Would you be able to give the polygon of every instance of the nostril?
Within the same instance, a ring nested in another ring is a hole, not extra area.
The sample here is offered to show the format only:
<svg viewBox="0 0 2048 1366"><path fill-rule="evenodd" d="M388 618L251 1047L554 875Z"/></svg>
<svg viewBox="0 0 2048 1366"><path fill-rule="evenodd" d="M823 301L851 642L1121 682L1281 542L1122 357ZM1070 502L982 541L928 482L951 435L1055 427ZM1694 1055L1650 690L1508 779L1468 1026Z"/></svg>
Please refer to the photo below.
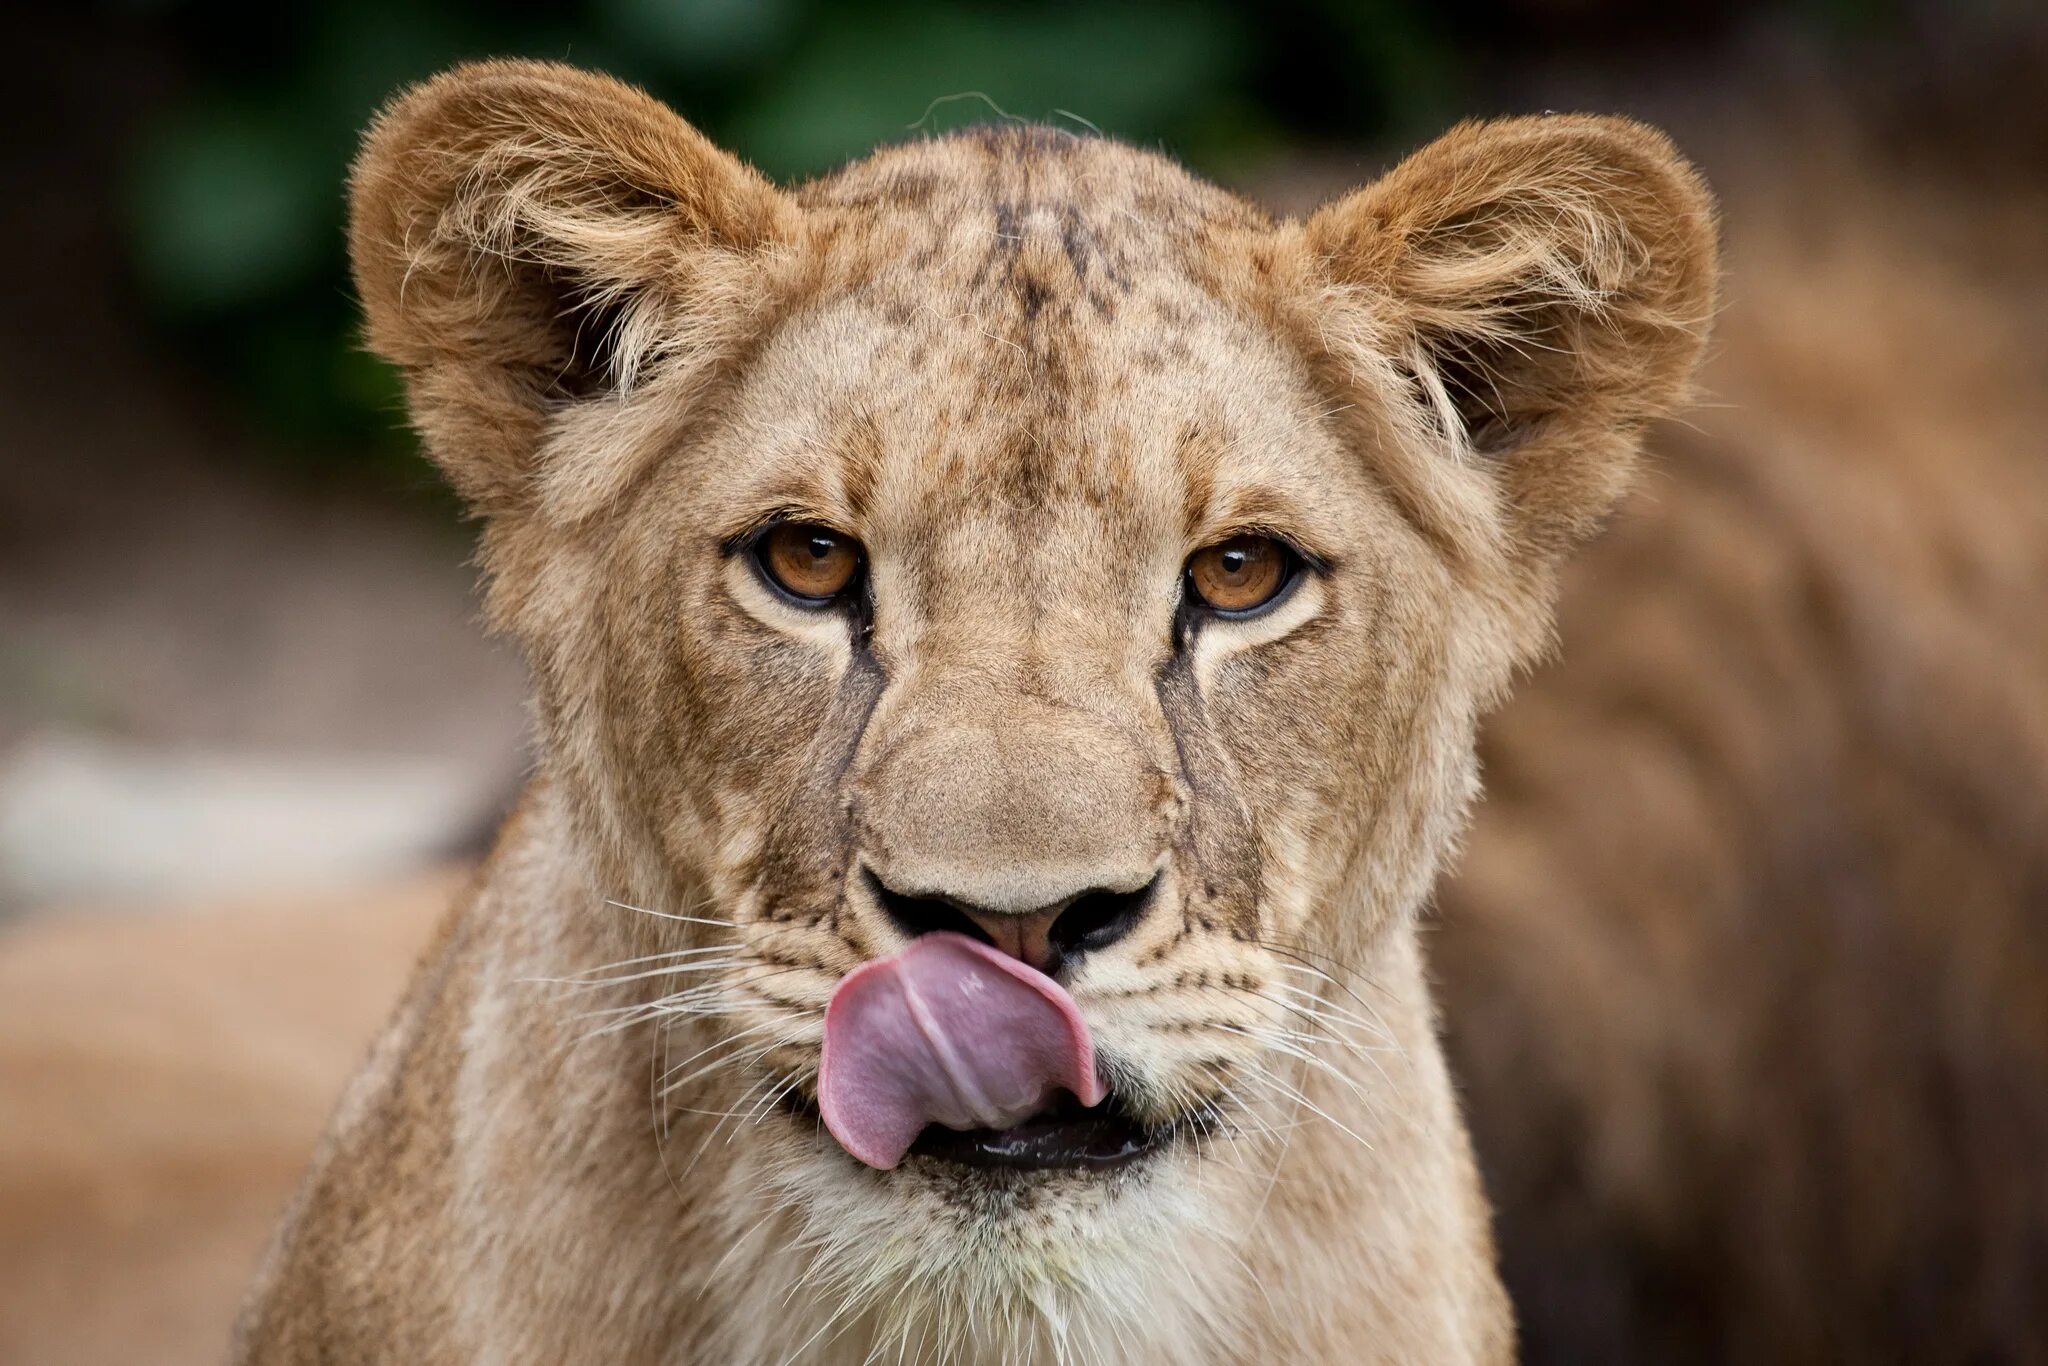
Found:
<svg viewBox="0 0 2048 1366"><path fill-rule="evenodd" d="M987 930L972 917L944 899L906 895L890 889L870 870L862 869L869 890L887 917L907 935L914 938L940 930L957 932L994 946L995 942Z"/></svg>
<svg viewBox="0 0 2048 1366"><path fill-rule="evenodd" d="M1138 922L1155 893L1159 879L1156 875L1151 882L1133 891L1121 892L1097 889L1078 896L1061 912L1048 931L1048 942L1064 958L1090 950L1105 947L1124 937Z"/></svg>
<svg viewBox="0 0 2048 1366"><path fill-rule="evenodd" d="M909 894L891 888L869 868L861 868L861 879L878 907L896 928L911 939L941 930L962 934L1013 955L1052 976L1077 955L1113 944L1130 932L1144 915L1158 888L1159 876L1134 891L1091 889L1064 903L1035 912L1012 913L981 910L946 897Z"/></svg>

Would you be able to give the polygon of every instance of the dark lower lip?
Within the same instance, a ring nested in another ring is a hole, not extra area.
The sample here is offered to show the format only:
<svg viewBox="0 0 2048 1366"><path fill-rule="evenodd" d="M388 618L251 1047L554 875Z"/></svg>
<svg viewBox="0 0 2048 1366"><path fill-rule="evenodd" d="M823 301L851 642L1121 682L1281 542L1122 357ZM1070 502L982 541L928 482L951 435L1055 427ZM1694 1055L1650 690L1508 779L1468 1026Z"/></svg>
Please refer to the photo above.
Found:
<svg viewBox="0 0 2048 1366"><path fill-rule="evenodd" d="M1030 1171L1067 1170L1103 1171L1122 1167L1145 1155L1170 1137L1170 1129L1141 1126L1108 1103L1091 1109L1056 1109L1004 1130L981 1129L957 1131L935 1125L927 1127L912 1144L911 1154L969 1167Z"/></svg>
<svg viewBox="0 0 2048 1366"><path fill-rule="evenodd" d="M1203 1131L1206 1122L1193 1118L1174 1124L1145 1126L1126 1114L1113 1097L1096 1107L1084 1108L1070 1099L1010 1129L956 1131L932 1124L923 1130L910 1149L910 1154L971 1168L1022 1171L1107 1171L1126 1166L1171 1142L1182 1133ZM815 1101L794 1091L780 1103L793 1117L817 1124Z"/></svg>
<svg viewBox="0 0 2048 1366"><path fill-rule="evenodd" d="M1187 1135L1207 1134L1211 1116L1203 1109L1166 1124L1142 1124L1125 1113L1112 1096L1091 1111L1072 1098L1011 1128L949 1128L931 1123L909 1148L913 1155L970 1167L1016 1171L1114 1171ZM777 1103L790 1117L823 1130L815 1101L794 1089Z"/></svg>

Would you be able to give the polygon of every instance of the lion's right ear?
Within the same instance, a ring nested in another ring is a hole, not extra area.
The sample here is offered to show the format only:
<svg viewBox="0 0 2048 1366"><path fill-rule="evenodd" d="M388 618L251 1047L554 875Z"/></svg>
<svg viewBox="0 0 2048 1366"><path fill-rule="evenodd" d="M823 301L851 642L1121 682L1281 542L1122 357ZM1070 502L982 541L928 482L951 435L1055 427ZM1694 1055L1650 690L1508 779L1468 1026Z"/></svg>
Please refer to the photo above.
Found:
<svg viewBox="0 0 2048 1366"><path fill-rule="evenodd" d="M460 66L395 98L372 124L351 175L350 249L369 345L406 371L410 411L430 453L472 507L491 516L532 503L552 418L582 399L635 384L649 366L708 365L733 345L759 289L750 287L763 249L794 234L795 205L757 173L711 143L658 100L609 78L552 63L492 62Z"/></svg>

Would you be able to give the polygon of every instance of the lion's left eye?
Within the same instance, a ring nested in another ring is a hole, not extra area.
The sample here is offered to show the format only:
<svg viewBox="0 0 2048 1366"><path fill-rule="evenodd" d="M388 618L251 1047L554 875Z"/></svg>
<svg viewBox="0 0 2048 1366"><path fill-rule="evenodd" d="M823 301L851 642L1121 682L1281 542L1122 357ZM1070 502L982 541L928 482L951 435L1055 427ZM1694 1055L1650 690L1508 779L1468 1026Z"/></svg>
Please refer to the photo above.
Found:
<svg viewBox="0 0 2048 1366"><path fill-rule="evenodd" d="M1187 578L1194 595L1207 609L1230 616L1253 612L1275 600L1292 579L1299 562L1289 547L1272 538L1255 535L1241 535L1198 551L1188 561Z"/></svg>
<svg viewBox="0 0 2048 1366"><path fill-rule="evenodd" d="M823 606L850 588L859 570L863 554L857 540L815 523L785 522L772 527L755 542L754 557L765 575L786 593L808 605Z"/></svg>

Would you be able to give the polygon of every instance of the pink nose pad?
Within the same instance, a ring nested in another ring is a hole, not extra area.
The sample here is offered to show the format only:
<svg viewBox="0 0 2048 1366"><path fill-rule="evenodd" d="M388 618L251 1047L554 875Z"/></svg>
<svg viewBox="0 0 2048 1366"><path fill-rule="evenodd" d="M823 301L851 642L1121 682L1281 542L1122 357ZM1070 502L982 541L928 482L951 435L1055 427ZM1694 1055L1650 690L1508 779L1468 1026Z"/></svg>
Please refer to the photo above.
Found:
<svg viewBox="0 0 2048 1366"><path fill-rule="evenodd" d="M1041 972L1051 972L1060 956L1051 941L1052 928L1058 917L1058 911L1013 915L968 911L962 913L987 934L995 948Z"/></svg>

